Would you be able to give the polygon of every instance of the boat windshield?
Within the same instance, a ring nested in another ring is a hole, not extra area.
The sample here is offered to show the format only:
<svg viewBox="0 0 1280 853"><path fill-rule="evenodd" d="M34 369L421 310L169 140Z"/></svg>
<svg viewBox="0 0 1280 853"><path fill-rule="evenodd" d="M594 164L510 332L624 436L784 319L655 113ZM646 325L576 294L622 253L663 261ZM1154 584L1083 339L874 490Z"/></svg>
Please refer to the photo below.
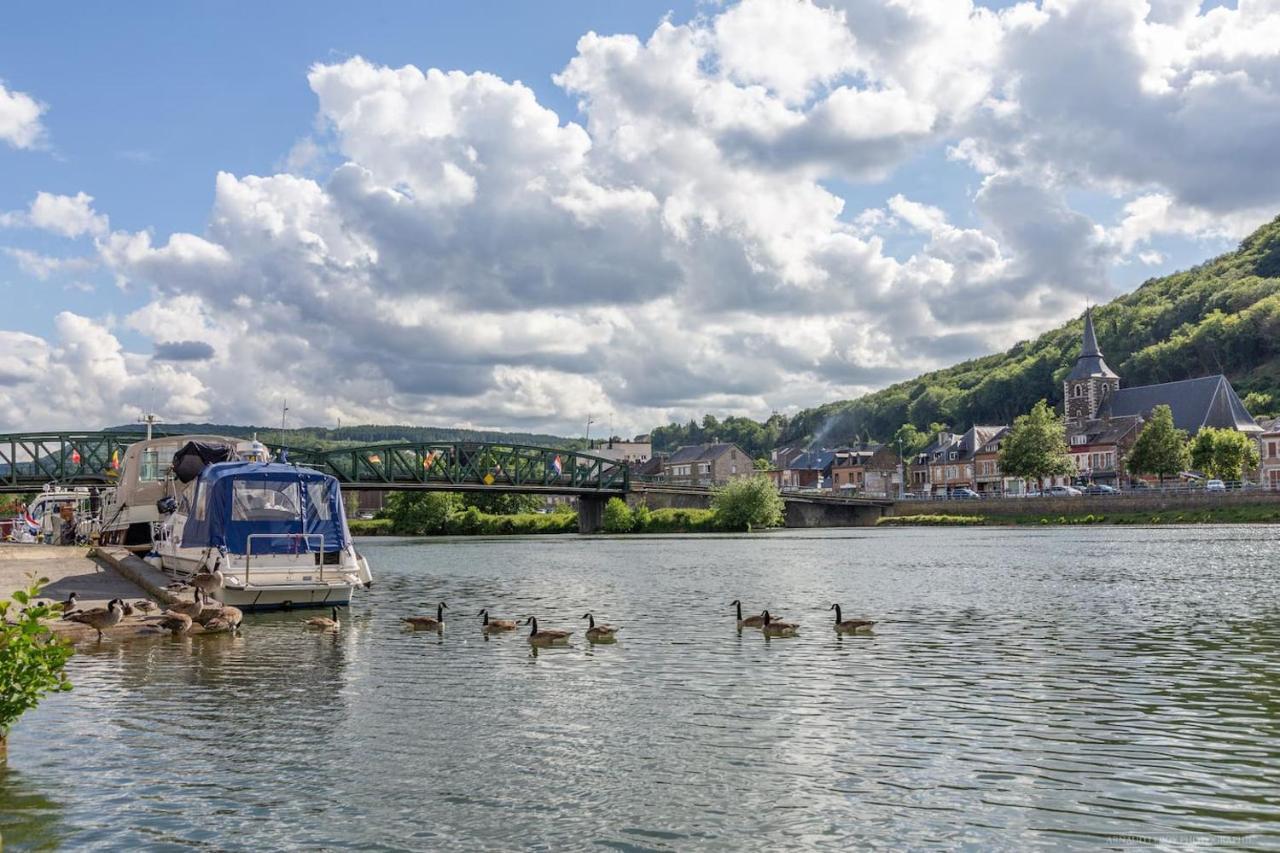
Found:
<svg viewBox="0 0 1280 853"><path fill-rule="evenodd" d="M271 521L297 519L302 513L298 481L254 481L236 480L234 484L232 500L232 521Z"/></svg>

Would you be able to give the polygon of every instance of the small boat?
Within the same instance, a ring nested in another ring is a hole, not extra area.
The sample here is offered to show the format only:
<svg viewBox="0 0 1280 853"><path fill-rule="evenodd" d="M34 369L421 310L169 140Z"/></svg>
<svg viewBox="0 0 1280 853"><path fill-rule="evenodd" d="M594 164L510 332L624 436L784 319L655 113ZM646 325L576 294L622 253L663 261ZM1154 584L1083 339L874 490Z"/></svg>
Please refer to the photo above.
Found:
<svg viewBox="0 0 1280 853"><path fill-rule="evenodd" d="M154 548L162 571L183 582L220 575L220 583L201 584L213 598L246 611L348 605L355 590L372 582L367 560L356 551L347 525L340 486L336 478L315 470L282 463L234 460L230 446L217 451L194 441L174 455L173 506L161 522Z"/></svg>

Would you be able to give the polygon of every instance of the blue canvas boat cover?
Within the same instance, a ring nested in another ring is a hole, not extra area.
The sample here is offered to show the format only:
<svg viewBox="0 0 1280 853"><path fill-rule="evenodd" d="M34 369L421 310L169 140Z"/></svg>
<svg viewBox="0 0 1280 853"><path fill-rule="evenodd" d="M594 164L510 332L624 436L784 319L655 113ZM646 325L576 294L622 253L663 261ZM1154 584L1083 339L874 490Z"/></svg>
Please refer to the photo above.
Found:
<svg viewBox="0 0 1280 853"><path fill-rule="evenodd" d="M317 471L285 464L236 461L209 465L200 472L183 532L183 548L225 548L228 553L248 554L249 538L253 534L252 554L280 554L318 551L333 552L346 547L349 536L339 484L335 478Z"/></svg>

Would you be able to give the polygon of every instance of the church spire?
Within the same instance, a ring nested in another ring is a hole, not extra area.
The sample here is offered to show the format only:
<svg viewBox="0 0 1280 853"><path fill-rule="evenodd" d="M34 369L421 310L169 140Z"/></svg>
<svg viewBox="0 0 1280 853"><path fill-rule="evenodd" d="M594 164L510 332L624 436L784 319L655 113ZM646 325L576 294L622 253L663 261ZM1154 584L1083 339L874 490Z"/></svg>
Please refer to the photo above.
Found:
<svg viewBox="0 0 1280 853"><path fill-rule="evenodd" d="M1097 342L1092 316L1092 308L1088 308L1085 313L1081 352L1073 369L1069 375L1068 380L1091 378L1117 378L1117 374L1113 372L1105 362Z"/></svg>

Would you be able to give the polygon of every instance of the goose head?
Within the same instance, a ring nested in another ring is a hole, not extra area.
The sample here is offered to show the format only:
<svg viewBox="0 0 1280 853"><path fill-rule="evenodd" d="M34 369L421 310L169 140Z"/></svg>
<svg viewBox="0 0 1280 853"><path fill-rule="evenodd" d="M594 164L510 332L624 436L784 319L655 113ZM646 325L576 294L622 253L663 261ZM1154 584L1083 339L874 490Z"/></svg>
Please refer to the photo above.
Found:
<svg viewBox="0 0 1280 853"><path fill-rule="evenodd" d="M771 623L771 618L768 610L766 609L761 613L763 625L767 627Z"/></svg>
<svg viewBox="0 0 1280 853"><path fill-rule="evenodd" d="M581 618L589 620L589 628L594 628L595 624L593 614L589 613L585 613Z"/></svg>
<svg viewBox="0 0 1280 853"><path fill-rule="evenodd" d="M832 604L829 610L835 610L835 619L838 624L841 620L841 608L839 604Z"/></svg>

